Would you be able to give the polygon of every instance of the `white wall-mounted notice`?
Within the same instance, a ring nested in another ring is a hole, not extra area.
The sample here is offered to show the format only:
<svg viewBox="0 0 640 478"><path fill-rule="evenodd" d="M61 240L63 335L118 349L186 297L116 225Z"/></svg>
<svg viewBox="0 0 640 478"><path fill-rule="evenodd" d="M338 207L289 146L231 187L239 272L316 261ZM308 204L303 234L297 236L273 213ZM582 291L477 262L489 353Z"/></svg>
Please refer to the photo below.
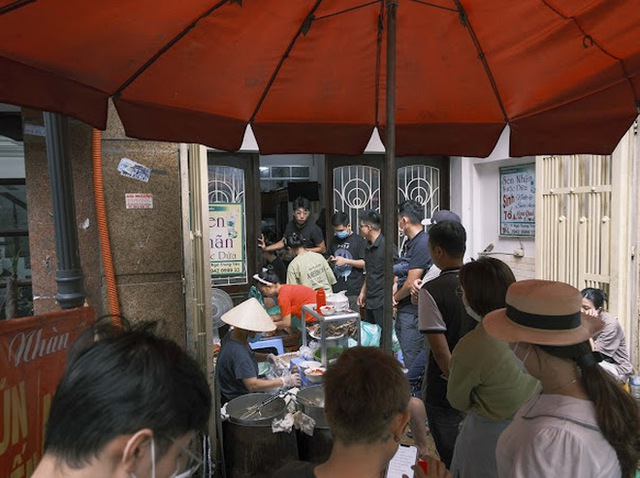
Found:
<svg viewBox="0 0 640 478"><path fill-rule="evenodd" d="M535 164L527 164L519 166L500 168L500 236L535 236Z"/></svg>
<svg viewBox="0 0 640 478"><path fill-rule="evenodd" d="M146 193L126 193L125 198L126 209L153 209L153 195Z"/></svg>

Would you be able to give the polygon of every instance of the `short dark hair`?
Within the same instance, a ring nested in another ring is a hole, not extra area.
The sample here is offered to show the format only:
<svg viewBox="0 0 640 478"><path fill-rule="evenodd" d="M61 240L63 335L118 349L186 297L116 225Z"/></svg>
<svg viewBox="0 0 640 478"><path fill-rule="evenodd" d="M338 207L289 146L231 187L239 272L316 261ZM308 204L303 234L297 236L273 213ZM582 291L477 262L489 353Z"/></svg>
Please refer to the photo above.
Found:
<svg viewBox="0 0 640 478"><path fill-rule="evenodd" d="M585 298L591 301L594 305L597 310L603 308L608 299L606 293L600 289L596 288L585 288L581 291L581 295Z"/></svg>
<svg viewBox="0 0 640 478"><path fill-rule="evenodd" d="M333 227L336 227L341 225L346 227L350 224L350 220L349 215L344 212L340 211L341 212L337 212L332 216L331 223Z"/></svg>
<svg viewBox="0 0 640 478"><path fill-rule="evenodd" d="M286 236L285 241L286 245L291 248L293 249L297 249L298 248L303 247L304 243L302 238L301 237L301 236L294 232Z"/></svg>
<svg viewBox="0 0 640 478"><path fill-rule="evenodd" d="M431 245L441 247L451 258L462 258L466 250L466 233L465 229L460 223L452 221L445 221L435 224L430 227L428 231L429 235L429 241Z"/></svg>
<svg viewBox="0 0 640 478"><path fill-rule="evenodd" d="M310 201L306 198L302 196L299 196L293 201L292 206L294 211L301 208L310 211L311 209L311 205Z"/></svg>
<svg viewBox="0 0 640 478"><path fill-rule="evenodd" d="M410 397L410 392L408 382L398 361L378 348L357 346L346 350L338 358L335 364L329 367L324 377L325 397L325 413L331 432L336 439L347 445L357 443L368 444L384 439L389 425L396 414L406 412Z"/></svg>
<svg viewBox="0 0 640 478"><path fill-rule="evenodd" d="M424 217L424 208L420 204L413 200L406 200L398 205L398 216L404 216L408 218L410 222L416 224L420 224Z"/></svg>
<svg viewBox="0 0 640 478"><path fill-rule="evenodd" d="M211 392L205 375L196 361L190 357L173 341L155 336L152 332L157 323L145 322L132 327L123 318L121 328L113 325L111 318L102 318L80 337L72 347L66 369L52 402L46 430L45 451L55 456L72 468L84 467L99 454L108 443L119 436L134 433L145 428L152 429L160 454L165 453L173 441L191 431L205 430L211 409Z"/></svg>
<svg viewBox="0 0 640 478"><path fill-rule="evenodd" d="M379 213L372 209L369 209L362 212L359 216L359 220L364 223L370 226L375 230L381 230L381 218Z"/></svg>
<svg viewBox="0 0 640 478"><path fill-rule="evenodd" d="M514 274L507 264L495 258L489 257L482 257L477 260L465 264L460 268L459 277L461 285L464 290L465 298L471 308L478 314L483 317L491 311L505 307L506 292L510 284L516 281Z"/></svg>

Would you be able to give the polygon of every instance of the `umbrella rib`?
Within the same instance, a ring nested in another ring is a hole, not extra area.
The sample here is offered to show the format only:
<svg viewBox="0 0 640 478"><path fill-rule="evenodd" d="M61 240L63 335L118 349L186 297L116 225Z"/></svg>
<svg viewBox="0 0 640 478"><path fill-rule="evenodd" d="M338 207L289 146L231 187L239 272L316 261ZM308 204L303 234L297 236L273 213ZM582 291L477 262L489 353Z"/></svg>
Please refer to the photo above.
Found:
<svg viewBox="0 0 640 478"><path fill-rule="evenodd" d="M312 23L315 19L313 15L323 0L317 0L316 2L307 15L287 47L283 55L282 55L261 95L253 112L249 120L249 124L252 124L266 97L284 63L300 35L304 33L306 35Z"/></svg>
<svg viewBox="0 0 640 478"><path fill-rule="evenodd" d="M494 77L483 50L477 37L471 25L465 10L460 0L453 0L458 7L461 24L467 29L476 49L478 53L478 57L482 63L499 106L502 112L505 122L509 125L509 118L507 114Z"/></svg>
<svg viewBox="0 0 640 478"><path fill-rule="evenodd" d="M423 5L445 10L453 12L459 13L459 10L441 5L434 4L423 0L410 0L412 1Z"/></svg>
<svg viewBox="0 0 640 478"><path fill-rule="evenodd" d="M635 97L638 98L638 92L636 91L634 83L631 79L623 60L610 52L600 45L598 41L594 40L592 36L588 34L578 21L575 16L568 17L554 7L545 0L540 0L544 5L564 20L571 20L583 35L583 46L585 49L595 45L601 52L615 61L618 62L623 72L624 76L629 84Z"/></svg>
<svg viewBox="0 0 640 478"><path fill-rule="evenodd" d="M12 12L13 11L36 1L37 0L17 0L1 8L0 9L0 15L1 15Z"/></svg>
<svg viewBox="0 0 640 478"><path fill-rule="evenodd" d="M380 3L380 0L372 0L372 1L353 7L340 11L326 15L317 17L316 16L315 21L329 18L346 13L370 6L376 4Z"/></svg>
<svg viewBox="0 0 640 478"><path fill-rule="evenodd" d="M156 61L161 56L173 46L196 26L199 21L208 16L213 12L227 3L233 3L235 0L222 0L207 10L199 16L184 28L157 52L129 78L117 89L113 96L117 98L122 92L125 89Z"/></svg>

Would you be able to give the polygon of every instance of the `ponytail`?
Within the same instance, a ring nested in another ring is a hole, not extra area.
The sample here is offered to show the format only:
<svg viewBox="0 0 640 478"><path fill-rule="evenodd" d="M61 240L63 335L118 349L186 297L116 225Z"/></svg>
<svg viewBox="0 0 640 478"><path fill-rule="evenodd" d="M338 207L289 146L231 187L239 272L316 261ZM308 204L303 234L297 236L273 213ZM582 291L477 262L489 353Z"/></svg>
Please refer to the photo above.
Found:
<svg viewBox="0 0 640 478"><path fill-rule="evenodd" d="M259 273L254 275L253 278L261 285L272 285L281 282L277 275L273 266L270 264L265 267L263 267Z"/></svg>
<svg viewBox="0 0 640 478"><path fill-rule="evenodd" d="M595 288L586 288L581 291L581 295L585 298L591 301L594 305L596 309L604 309L605 304L608 300L607 295L603 290Z"/></svg>
<svg viewBox="0 0 640 478"><path fill-rule="evenodd" d="M584 342L579 344L568 346L538 346L546 352L556 357L569 359L575 362L581 371L581 382L590 400L595 406L596 420L602 434L616 452L619 462L623 477L633 477L640 458L640 415L638 406L633 398L621 388L619 384L604 370L598 365L599 359L597 352L592 352L589 342Z"/></svg>

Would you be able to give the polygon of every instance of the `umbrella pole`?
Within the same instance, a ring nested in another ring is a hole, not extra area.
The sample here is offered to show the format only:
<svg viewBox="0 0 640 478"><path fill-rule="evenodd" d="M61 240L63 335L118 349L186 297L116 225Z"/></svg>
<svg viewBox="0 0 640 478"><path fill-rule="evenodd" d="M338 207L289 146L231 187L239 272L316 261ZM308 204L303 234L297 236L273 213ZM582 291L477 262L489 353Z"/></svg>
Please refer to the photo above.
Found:
<svg viewBox="0 0 640 478"><path fill-rule="evenodd" d="M55 298L63 310L82 306L84 302L83 279L80 263L76 223L75 199L68 144L67 118L57 113L44 112L46 150L50 179L57 259L56 281L58 288Z"/></svg>
<svg viewBox="0 0 640 478"><path fill-rule="evenodd" d="M387 51L386 74L386 118L387 122L385 148L385 159L383 171L384 182L383 197L383 231L385 239L384 290L382 340L382 349L391 354L392 348L393 306L392 302L393 274L392 270L394 242L397 227L396 222L396 175L395 155L396 77L396 22L397 0L386 0L387 16Z"/></svg>

